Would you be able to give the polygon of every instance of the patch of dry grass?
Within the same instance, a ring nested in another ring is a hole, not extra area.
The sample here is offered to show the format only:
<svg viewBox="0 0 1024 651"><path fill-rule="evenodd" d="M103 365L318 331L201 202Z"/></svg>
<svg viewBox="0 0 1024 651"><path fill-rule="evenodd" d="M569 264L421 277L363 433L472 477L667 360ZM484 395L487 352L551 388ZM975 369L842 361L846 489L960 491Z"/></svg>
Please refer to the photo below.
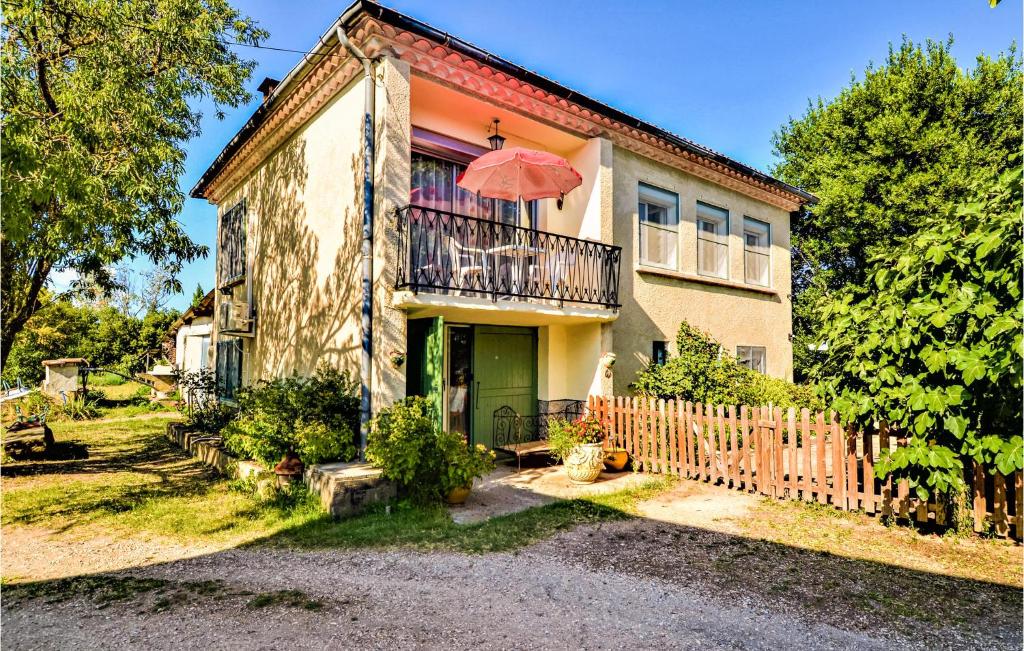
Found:
<svg viewBox="0 0 1024 651"><path fill-rule="evenodd" d="M833 554L852 559L882 563L906 569L1005 585L1017 588L1024 586L1021 563L1021 547L1012 541L923 533L909 526L899 525L886 526L878 519L859 513L844 512L818 504L765 498L751 514L740 522L743 533L748 536L795 548Z"/></svg>

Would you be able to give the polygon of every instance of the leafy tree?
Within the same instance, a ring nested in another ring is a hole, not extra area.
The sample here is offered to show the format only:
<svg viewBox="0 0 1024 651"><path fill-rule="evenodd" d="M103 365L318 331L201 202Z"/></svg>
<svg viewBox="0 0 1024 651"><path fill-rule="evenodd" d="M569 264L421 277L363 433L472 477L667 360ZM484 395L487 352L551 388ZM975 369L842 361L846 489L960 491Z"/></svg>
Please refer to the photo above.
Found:
<svg viewBox="0 0 1024 651"><path fill-rule="evenodd" d="M12 383L19 378L27 385L34 385L41 382L44 375L42 360L66 357L88 357L93 352L83 343L88 341L96 326L94 315L91 311L79 308L67 301L53 301L50 293L44 289L40 298L49 303L28 326L20 332L10 352L7 365L3 368L3 379Z"/></svg>
<svg viewBox="0 0 1024 651"><path fill-rule="evenodd" d="M65 299L52 300L48 291L44 290L44 299L49 301L14 339L7 365L3 368L3 378L12 383L17 377L27 384L38 384L43 378L42 360L65 357L84 357L96 366L113 369L126 374L143 370L147 360L146 353L160 347L169 325L179 316L177 310L163 310L151 312L142 318L126 314L110 305L94 306L88 303L75 304Z"/></svg>
<svg viewBox="0 0 1024 651"><path fill-rule="evenodd" d="M995 58L979 56L973 70L960 69L950 52L951 43L928 42L922 47L905 40L897 47L891 46L886 60L878 67L870 66L833 100L812 103L803 117L791 120L774 135L774 149L781 160L772 173L819 196L819 203L793 221L794 349L796 378L802 378L814 361L808 346L822 343L819 304L822 297L841 294L846 288L863 286L871 255L892 249L896 242L916 232L922 223L936 214L948 214L966 195L977 170L999 168L1021 145L1023 108L1021 62L1014 48Z"/></svg>
<svg viewBox="0 0 1024 651"><path fill-rule="evenodd" d="M256 43L267 34L222 0L14 0L5 3L2 35L3 145L2 155L4 233L0 245L0 289L4 297L0 311L0 363L5 364L16 336L41 306L40 296L51 272L72 269L108 288L117 285L109 270L116 262L142 255L176 274L182 264L207 254L207 247L195 244L175 219L184 198L177 184L185 161L183 142L198 135L201 115L189 102L209 97L217 108L239 105L250 97L243 87L255 63L237 57L226 42Z"/></svg>
<svg viewBox="0 0 1024 651"><path fill-rule="evenodd" d="M798 385L754 371L740 364L737 359L725 352L719 342L706 333L682 320L676 339L676 354L660 365L653 363L639 373L632 386L633 390L642 395L668 399L677 398L708 404L731 404L757 406L771 404L781 407L819 407L813 387Z"/></svg>
<svg viewBox="0 0 1024 651"><path fill-rule="evenodd" d="M908 444L881 459L875 473L908 478L922 500L930 494L946 495L956 504L966 488L967 461L974 461L1007 473L1024 467L1020 429L1022 418L1022 229L1022 172L1020 155L1015 155L1008 171L975 184L974 199L945 214L934 215L892 251L873 256L866 287L846 294L824 310L827 356L815 373L821 378L828 398L844 420L868 429L884 419Z"/></svg>
<svg viewBox="0 0 1024 651"><path fill-rule="evenodd" d="M191 307L196 308L205 296L206 294L202 288L202 286L198 282L191 301Z"/></svg>

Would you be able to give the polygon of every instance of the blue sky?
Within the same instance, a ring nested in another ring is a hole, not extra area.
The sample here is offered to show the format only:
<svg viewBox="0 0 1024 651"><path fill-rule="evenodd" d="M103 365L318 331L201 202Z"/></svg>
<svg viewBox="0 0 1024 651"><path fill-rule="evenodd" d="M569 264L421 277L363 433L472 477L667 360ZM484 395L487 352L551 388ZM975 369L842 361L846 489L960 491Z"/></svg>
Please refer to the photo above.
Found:
<svg viewBox="0 0 1024 651"><path fill-rule="evenodd" d="M823 2L804 1L722 2L571 0L489 0L485 2L444 2L437 0L389 0L384 4L643 119L767 171L772 163L771 136L778 126L806 111L808 99L833 96L870 62L884 59L888 45L905 35L915 41L955 37L954 53L962 66L970 68L979 52L994 55L1021 39L1022 2L1009 0L990 10L987 0L875 1ZM234 0L234 4L271 32L266 45L307 51L348 3L282 2L278 0ZM251 104L228 112L224 120L216 120L210 107L204 107L203 135L189 144L187 168L180 182L186 193L260 102L255 96ZM187 266L181 277L185 292L171 302L178 309L186 306L197 283L208 290L212 284L216 209L204 201L188 199L181 220L194 240L210 245L211 257ZM265 76L281 79L301 55L239 47L241 54L260 62L249 84L252 91Z"/></svg>

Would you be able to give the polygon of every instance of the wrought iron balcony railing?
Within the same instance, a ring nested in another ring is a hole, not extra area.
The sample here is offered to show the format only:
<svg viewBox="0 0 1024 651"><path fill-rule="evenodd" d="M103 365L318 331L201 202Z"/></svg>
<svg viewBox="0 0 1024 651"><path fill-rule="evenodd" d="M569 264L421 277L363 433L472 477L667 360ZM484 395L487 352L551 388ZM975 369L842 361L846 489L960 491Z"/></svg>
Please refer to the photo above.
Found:
<svg viewBox="0 0 1024 651"><path fill-rule="evenodd" d="M397 287L422 292L509 299L567 302L617 308L621 248L617 246L411 205L396 210L399 239Z"/></svg>

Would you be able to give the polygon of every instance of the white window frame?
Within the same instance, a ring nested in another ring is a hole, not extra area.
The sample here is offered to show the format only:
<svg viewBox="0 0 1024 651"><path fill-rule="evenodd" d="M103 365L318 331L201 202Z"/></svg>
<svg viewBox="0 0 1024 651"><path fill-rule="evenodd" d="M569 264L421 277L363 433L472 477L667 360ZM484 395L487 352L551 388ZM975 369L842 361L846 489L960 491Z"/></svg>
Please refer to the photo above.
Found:
<svg viewBox="0 0 1024 651"><path fill-rule="evenodd" d="M637 240L638 260L642 266L656 267L673 270L679 270L679 252L680 214L679 197L677 193L643 182L638 182L637 224ZM644 256L645 247L643 245L645 227L669 233L674 234L674 254L668 263L651 260ZM651 223L644 219L644 213L641 209L641 204L652 204L665 209L670 212L674 210L675 224L671 226ZM668 201L659 201L655 193L670 195L674 198L674 206L668 205ZM649 189L654 196L644 197L644 188Z"/></svg>
<svg viewBox="0 0 1024 651"><path fill-rule="evenodd" d="M766 374L767 362L767 348L764 346L745 346L741 345L736 347L736 356L739 363L744 366L760 373ZM755 353L760 353L760 368L755 368Z"/></svg>
<svg viewBox="0 0 1024 651"><path fill-rule="evenodd" d="M743 227L744 278L744 282L751 285L765 287L772 287L772 225L768 222L744 215ZM748 250L747 237L747 224L752 222L765 227L767 238L766 246L767 252L763 253L755 250ZM750 278L747 255L748 253L765 257L767 262L767 277L764 283L752 281Z"/></svg>
<svg viewBox="0 0 1024 651"><path fill-rule="evenodd" d="M697 247L697 274L704 276L725 279L729 279L730 273L730 248L729 244L730 232L730 210L702 201L697 201L696 227ZM723 271L719 273L710 273L703 270L701 248L701 241L709 242L713 245L724 247L724 258ZM704 236L704 231L702 227L702 222L715 223L724 227L724 233L716 233L716 237L720 237L721 241ZM713 217L701 216L701 206L709 209L711 213L718 211L724 212L724 215L718 215Z"/></svg>

